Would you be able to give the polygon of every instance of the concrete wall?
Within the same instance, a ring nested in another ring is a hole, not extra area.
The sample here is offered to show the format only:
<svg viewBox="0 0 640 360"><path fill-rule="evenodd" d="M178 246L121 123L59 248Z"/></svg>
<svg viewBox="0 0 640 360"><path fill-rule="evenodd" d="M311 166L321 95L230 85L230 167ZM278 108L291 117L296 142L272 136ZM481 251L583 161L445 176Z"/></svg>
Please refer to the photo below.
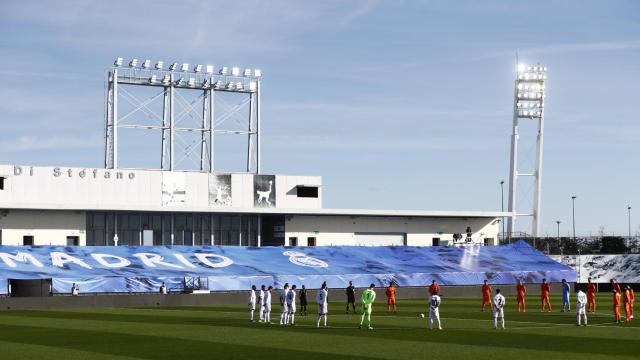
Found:
<svg viewBox="0 0 640 360"><path fill-rule="evenodd" d="M247 303L248 291L241 292L220 292L205 294L170 294L166 295L154 294L110 295L81 295L76 297L68 296L59 296L18 298L0 297L0 310L43 309L103 308L110 307L152 307L175 306L200 306L228 304L243 305ZM440 294L445 302L447 298L458 297L478 297L478 306L480 306L481 297L480 286L442 286ZM398 288L397 295L400 307L403 299L424 299L426 309L428 292L426 288ZM334 304L346 304L346 297L344 289L329 289L329 303ZM309 290L308 295L308 306L311 313L316 309L314 290ZM515 286L507 285L499 287L506 297L515 296ZM385 305L384 289L376 288L378 296L376 303L379 307ZM538 299L538 290L532 283L529 287L528 299ZM359 300L363 289L356 289L356 300ZM273 295L274 310L276 308L277 296ZM508 301L515 301L515 299L508 299ZM552 285L552 289L557 287Z"/></svg>
<svg viewBox="0 0 640 360"><path fill-rule="evenodd" d="M194 172L173 172L150 170L113 170L86 168L43 167L0 165L0 177L5 177L5 188L0 191L0 208L16 208L98 210L137 208L158 211L179 211L183 208L197 209L201 211L225 211L224 207L209 205L209 188L210 174ZM320 209L322 202L322 191L317 198L298 198L295 189L297 185L315 185L320 187L322 183L321 176L290 176L278 175L275 182L276 208L289 209ZM253 174L231 174L232 205L226 209L240 208L249 209L254 207ZM170 182L178 184L186 192L183 202L167 204L163 199L163 190L168 190L162 185Z"/></svg>
<svg viewBox="0 0 640 360"><path fill-rule="evenodd" d="M77 236L79 239L79 245L86 245L86 216L84 211L36 211L14 210L6 210L0 212L1 245L23 245L23 236L28 235L34 236L34 245L67 245L67 236Z"/></svg>
<svg viewBox="0 0 640 360"><path fill-rule="evenodd" d="M406 233L406 244L410 246L431 246L434 238L440 238L440 244L453 243L453 233L465 233L467 226L471 226L473 243L484 244L485 238L492 239L490 245L497 245L499 223L493 218L456 218L382 217L342 216L313 216L294 215L286 217L285 228L287 241L292 237L297 237L299 246L306 246L308 237L316 237L316 246L343 245L359 245L355 238L355 233Z"/></svg>

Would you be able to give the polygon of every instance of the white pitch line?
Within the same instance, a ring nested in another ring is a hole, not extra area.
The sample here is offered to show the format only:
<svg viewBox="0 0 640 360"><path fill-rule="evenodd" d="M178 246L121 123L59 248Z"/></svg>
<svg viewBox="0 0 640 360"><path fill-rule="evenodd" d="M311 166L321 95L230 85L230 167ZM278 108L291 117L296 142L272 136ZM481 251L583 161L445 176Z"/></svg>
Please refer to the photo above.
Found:
<svg viewBox="0 0 640 360"><path fill-rule="evenodd" d="M508 327L507 329L515 330L522 329L539 329L576 326L573 324L539 322L527 321L521 321L508 319L506 320L507 324L511 323L532 324L539 324L542 326L522 327ZM187 312L212 312L226 314L243 314L243 312L233 311L197 310L168 309L158 308L139 308L134 310L166 311ZM640 330L638 327L624 327L613 325L615 323L607 323L601 324L588 325L591 327L604 327L609 328L632 329ZM447 320L471 321L492 322L492 319L479 319L457 318L446 318L444 317L440 319ZM377 327L374 329L383 330L410 330L421 329L423 328L408 327L381 328ZM358 327L336 326L330 326L327 328L342 329L358 329ZM589 314L589 316L609 317L613 315L602 313ZM400 316L389 314L382 316L383 317L404 318L404 316ZM354 314L343 314L339 313L331 316L348 316ZM294 327L315 327L312 325L297 325ZM460 330L466 329L473 330L477 328L454 328ZM541 313L552 315L553 313ZM418 318L417 320L426 320L422 319ZM275 323L272 325L280 325Z"/></svg>

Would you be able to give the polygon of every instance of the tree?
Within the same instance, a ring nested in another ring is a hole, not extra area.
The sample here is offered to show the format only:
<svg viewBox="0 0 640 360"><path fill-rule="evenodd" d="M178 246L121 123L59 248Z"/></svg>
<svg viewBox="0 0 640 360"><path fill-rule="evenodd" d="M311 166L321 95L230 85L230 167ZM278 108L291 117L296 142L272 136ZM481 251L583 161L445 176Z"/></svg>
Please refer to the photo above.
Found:
<svg viewBox="0 0 640 360"><path fill-rule="evenodd" d="M563 251L563 253L568 255L571 254L577 254L578 252L578 242L571 237L567 237L565 238L561 238L561 244Z"/></svg>
<svg viewBox="0 0 640 360"><path fill-rule="evenodd" d="M627 253L629 249L628 248L625 243L625 239L623 237L607 236L602 237L602 242L601 253L606 254L620 254Z"/></svg>

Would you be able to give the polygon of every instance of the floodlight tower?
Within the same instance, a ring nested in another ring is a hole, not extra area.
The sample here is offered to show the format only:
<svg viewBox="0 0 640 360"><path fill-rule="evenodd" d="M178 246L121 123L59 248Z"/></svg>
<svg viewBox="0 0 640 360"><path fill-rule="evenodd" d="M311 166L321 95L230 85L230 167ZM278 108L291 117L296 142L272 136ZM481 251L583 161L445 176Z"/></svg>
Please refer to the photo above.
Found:
<svg viewBox="0 0 640 360"><path fill-rule="evenodd" d="M196 169L185 169L206 172L215 172L215 154L214 147L216 134L247 136L247 149L246 172L261 173L260 116L261 112L260 99L260 84L262 73L259 69L245 69L223 66L215 73L213 65L196 65L192 68L186 63L171 63L166 70L164 61L157 61L153 67L150 59L140 62L134 58L126 65L123 58L117 58L107 75L105 137L105 168L119 169L118 142L119 129L161 130L161 139L159 169L174 171L181 161L192 160L198 164ZM176 138L179 133L197 133L198 140L186 145L181 152L176 151ZM132 86L158 89L159 93L142 98L130 90ZM216 94L231 93L240 94L242 99L238 104L229 104ZM241 129L230 129L220 125L232 118L247 127ZM125 114L119 114L118 105L121 99L133 107ZM153 120L154 124L141 124L135 120L141 114ZM180 94L187 92L199 94L196 100L190 101ZM152 101L163 99L161 109L152 108ZM199 123L179 126L186 119L194 119Z"/></svg>
<svg viewBox="0 0 640 360"><path fill-rule="evenodd" d="M513 131L511 141L510 172L509 195L508 211L513 215L508 219L507 230L510 239L514 230L517 217L522 216L532 216L532 227L531 232L532 236L537 237L539 233L539 225L541 202L541 186L542 164L544 126L545 88L547 67L539 65L531 66L523 64L518 64L517 75L515 82L513 117ZM538 126L536 141L536 158L535 169L531 172L520 172L517 165L518 145L520 135L519 130L520 119L536 121ZM517 181L520 176L533 176L535 185L533 207L530 212L522 213L516 213L517 209L516 205Z"/></svg>

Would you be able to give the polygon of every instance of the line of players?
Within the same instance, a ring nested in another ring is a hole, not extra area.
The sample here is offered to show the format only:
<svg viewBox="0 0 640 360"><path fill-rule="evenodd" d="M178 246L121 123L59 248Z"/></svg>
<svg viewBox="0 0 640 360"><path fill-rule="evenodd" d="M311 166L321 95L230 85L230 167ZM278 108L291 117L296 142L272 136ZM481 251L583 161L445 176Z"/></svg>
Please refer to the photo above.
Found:
<svg viewBox="0 0 640 360"><path fill-rule="evenodd" d="M273 290L272 286L265 288L264 284L258 294L255 284L251 289L249 298L250 316L250 321L254 322L254 312L259 304L259 322L271 323L271 294ZM506 303L505 297L500 293L500 289L496 289L492 302L491 296L494 291L485 279L482 289L482 312L488 304L493 314L493 328L498 329L498 319L500 319L501 327L505 329L504 307ZM612 278L611 283L613 298L614 317L617 323L621 322L620 306L624 303L626 321L633 319L633 309L635 298L633 289L627 285L622 296L622 289L616 280ZM597 288L589 277L586 294L577 286L576 318L578 326L587 324L587 312L595 313ZM280 293L280 325L295 325L296 301L297 294L295 285L290 287L287 282ZM441 301L439 294L440 287L434 279L429 287L429 328L433 329L434 323L440 331L442 327L439 312ZM372 306L376 296L374 283L362 293L362 302L360 328L362 328L366 316L368 324L367 328L371 330L371 318ZM317 328L321 326L321 320L325 320L322 325L327 326L328 310L328 289L325 281L316 295L316 301L318 308ZM550 295L551 291L550 284L543 278L541 285L541 311L551 311ZM517 312L526 312L526 305L525 301L527 290L522 280L519 280L516 287ZM387 312L397 312L395 296L396 289L392 281L386 289L387 303ZM570 285L562 278L562 312L571 311L570 298ZM356 314L355 299L355 288L351 281L346 289L347 301L346 314L351 307ZM307 315L307 290L303 284L300 294L301 315Z"/></svg>
<svg viewBox="0 0 640 360"><path fill-rule="evenodd" d="M633 320L633 310L635 299L634 291L628 284L623 291L620 285L614 278L610 280L612 290L613 300L613 310L616 323L621 323L621 305L624 305L625 317L626 322ZM587 312L595 313L596 309L596 301L597 287L590 277L588 281L586 288L587 292L586 295L579 286L576 286L577 300L577 325L587 325ZM546 311L551 312L550 294L551 292L550 284L543 278L541 285L541 312ZM571 311L570 296L570 284L563 278L561 284L562 290L562 301L561 312ZM517 308L518 312L526 312L526 307L525 298L527 290L521 279L516 286L517 296ZM485 279L482 289L482 311L485 311L486 305L489 305L492 310L494 306L491 302L491 298L492 288ZM584 322L580 321L583 316Z"/></svg>
<svg viewBox="0 0 640 360"><path fill-rule="evenodd" d="M258 293L255 285L253 285L250 291L249 299L250 321L255 323L254 314L256 309L256 305L259 306L259 322L271 324L271 304L273 288L271 285L267 289L263 284ZM279 300L281 309L279 325L284 326L295 326L296 303L297 293L295 284L289 287L289 283L285 283L281 292ZM360 328L363 328L363 324L366 316L368 323L366 327L372 331L371 320L372 305L376 298L375 285L371 284L369 288L364 291L361 298L362 302ZM318 308L318 316L316 326L319 328L323 319L323 326L327 328L328 312L328 290L326 282L323 282L316 295L316 301ZM304 284L300 292L300 297L301 315L307 315L307 290ZM353 305L355 314L355 288L350 281L347 291L349 303Z"/></svg>

